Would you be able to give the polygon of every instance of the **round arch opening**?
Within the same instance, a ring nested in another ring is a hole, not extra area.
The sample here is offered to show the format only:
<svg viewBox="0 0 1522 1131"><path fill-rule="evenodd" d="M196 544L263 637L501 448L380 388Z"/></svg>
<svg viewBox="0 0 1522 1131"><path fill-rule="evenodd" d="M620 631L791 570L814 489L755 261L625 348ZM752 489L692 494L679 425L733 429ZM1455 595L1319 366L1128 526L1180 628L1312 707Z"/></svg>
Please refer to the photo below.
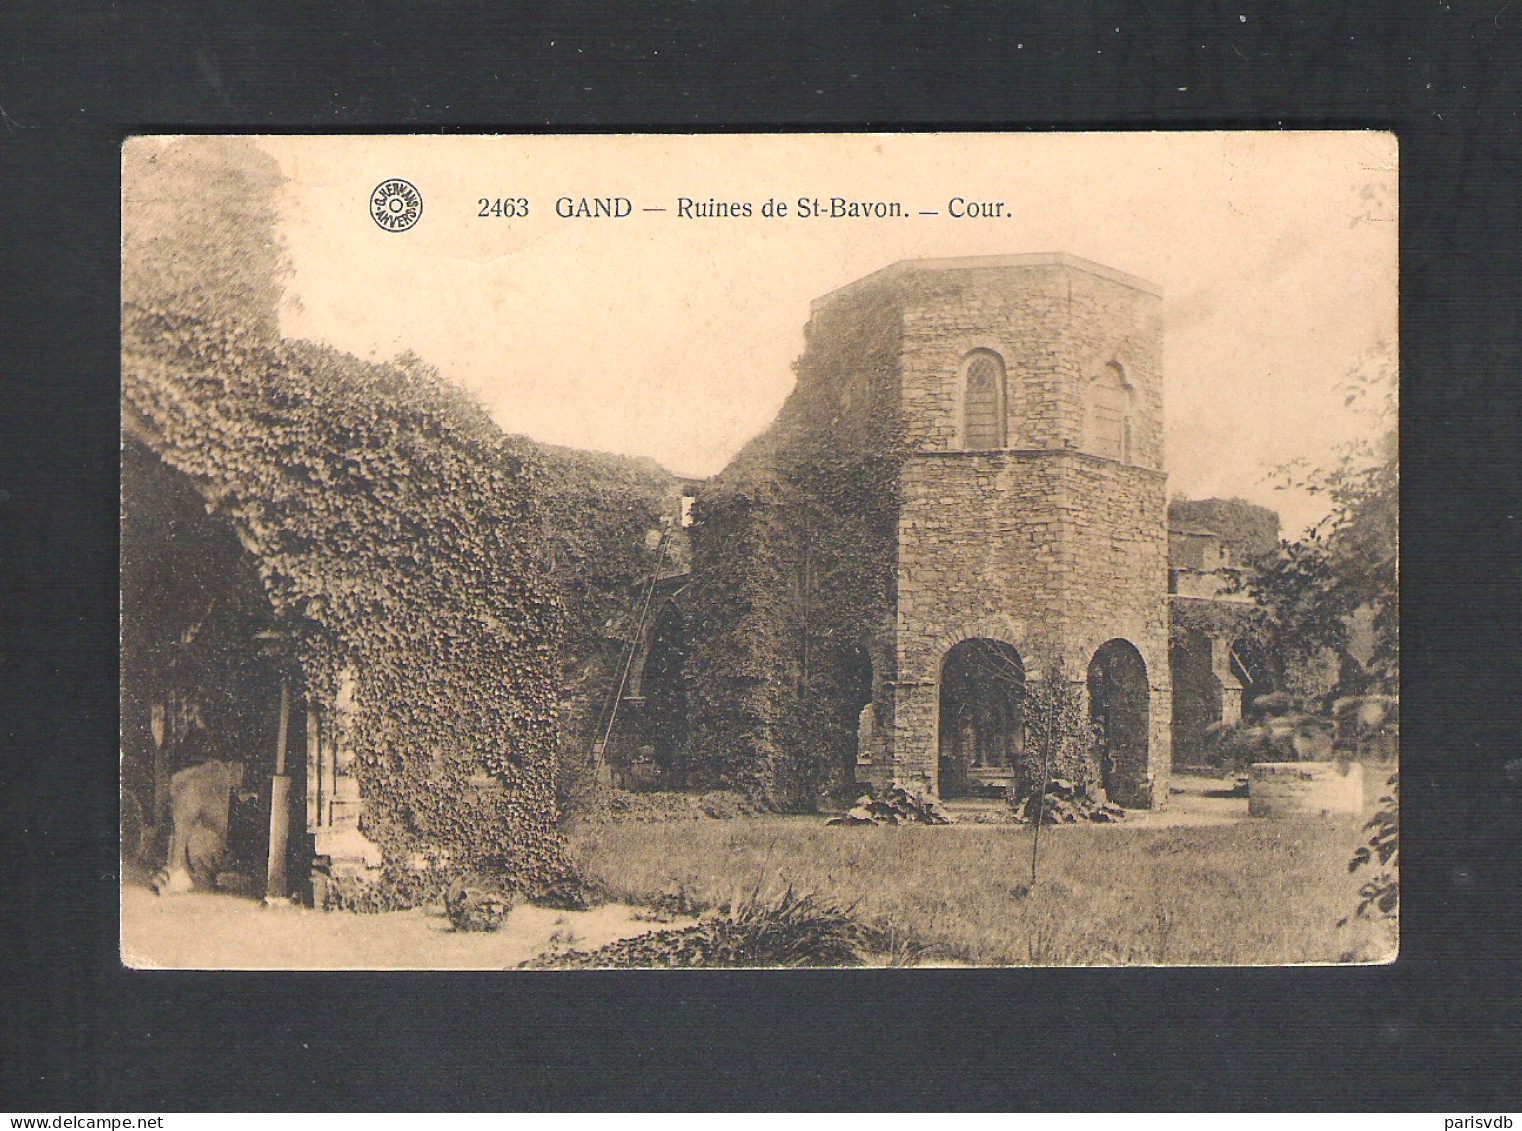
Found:
<svg viewBox="0 0 1522 1131"><path fill-rule="evenodd" d="M980 638L961 641L947 652L941 668L938 739L939 759L939 794L945 798L994 794L1013 784L1024 740L1025 667L1019 653L1010 643Z"/></svg>

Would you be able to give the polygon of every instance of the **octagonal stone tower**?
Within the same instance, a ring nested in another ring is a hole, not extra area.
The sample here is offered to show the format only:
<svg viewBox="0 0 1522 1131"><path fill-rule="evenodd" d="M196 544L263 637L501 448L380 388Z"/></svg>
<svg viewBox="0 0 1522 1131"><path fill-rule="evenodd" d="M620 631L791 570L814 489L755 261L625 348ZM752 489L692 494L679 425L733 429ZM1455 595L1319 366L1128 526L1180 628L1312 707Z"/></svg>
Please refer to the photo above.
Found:
<svg viewBox="0 0 1522 1131"><path fill-rule="evenodd" d="M898 330L891 365L874 361L858 383L874 408L896 419L901 451L896 581L886 622L870 633L874 697L861 722L857 780L878 785L896 782L942 797L992 792L1013 780L1014 751L1024 740L1019 696L1002 696L997 685L1049 678L1041 663L1060 653L1101 729L1103 781L1112 798L1127 806L1160 806L1167 795L1171 708L1168 657L1168 573L1163 429L1161 291L1150 283L1072 256L1060 253L904 261L814 301L809 338L861 339L860 311L890 309Z"/></svg>

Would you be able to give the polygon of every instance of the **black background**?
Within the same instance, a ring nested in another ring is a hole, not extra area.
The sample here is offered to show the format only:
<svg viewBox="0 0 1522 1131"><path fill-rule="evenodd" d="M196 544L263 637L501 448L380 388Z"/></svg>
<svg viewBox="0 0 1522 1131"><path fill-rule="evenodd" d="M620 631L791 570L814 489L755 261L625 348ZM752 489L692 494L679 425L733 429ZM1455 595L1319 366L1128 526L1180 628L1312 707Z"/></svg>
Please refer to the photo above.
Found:
<svg viewBox="0 0 1522 1131"><path fill-rule="evenodd" d="M0 372L3 376L0 651L4 773L0 1110L124 1110L713 1108L980 1109L1409 1109L1466 1112L1519 1106L1519 815L1522 811L1518 688L1519 506L1522 3L1398 0L1361 3L945 4L391 4L340 0L319 5L10 3L0 14ZM1091 971L286 975L127 972L117 964L116 643L118 144L130 132L490 130L494 131L1279 127L1394 128L1401 140L1404 740L1403 953L1394 967Z"/></svg>

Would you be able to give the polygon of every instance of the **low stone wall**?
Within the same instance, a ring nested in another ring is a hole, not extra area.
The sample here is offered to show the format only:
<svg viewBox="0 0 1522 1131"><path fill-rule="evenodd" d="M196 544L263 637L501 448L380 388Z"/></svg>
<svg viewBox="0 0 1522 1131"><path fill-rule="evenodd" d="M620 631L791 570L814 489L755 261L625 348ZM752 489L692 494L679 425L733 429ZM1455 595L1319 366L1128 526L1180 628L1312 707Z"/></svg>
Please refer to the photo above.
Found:
<svg viewBox="0 0 1522 1131"><path fill-rule="evenodd" d="M1277 818L1302 815L1356 814L1362 811L1364 798L1363 767L1360 763L1312 762L1256 763L1249 767L1249 815L1254 817Z"/></svg>

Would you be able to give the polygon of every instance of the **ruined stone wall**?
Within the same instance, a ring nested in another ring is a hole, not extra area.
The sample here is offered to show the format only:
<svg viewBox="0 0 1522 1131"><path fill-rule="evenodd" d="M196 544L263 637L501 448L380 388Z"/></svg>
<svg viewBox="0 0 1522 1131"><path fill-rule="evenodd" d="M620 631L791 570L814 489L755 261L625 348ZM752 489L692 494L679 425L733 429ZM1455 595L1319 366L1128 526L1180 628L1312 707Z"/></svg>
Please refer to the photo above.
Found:
<svg viewBox="0 0 1522 1131"><path fill-rule="evenodd" d="M1060 254L899 263L815 302L796 390L767 434L755 440L699 499L694 537L694 605L703 639L694 647L696 749L736 784L757 790L823 750L864 741L862 778L938 789L938 681L947 649L965 638L990 638L1012 644L1029 666L1043 646L1061 648L1077 681L1098 646L1118 637L1138 648L1148 673L1149 795L1164 796L1170 721L1159 294L1143 281ZM1006 371L1004 450L964 452L964 369L973 350L997 353ZM872 708L848 734L838 671L853 648L866 648L872 660ZM1095 389L1104 381L1127 418L1125 459L1093 456Z"/></svg>
<svg viewBox="0 0 1522 1131"><path fill-rule="evenodd" d="M992 638L1004 639L989 622L999 620L1022 656L1029 656L1037 627L1058 622L1065 611L1058 578L1070 568L1062 563L1058 538L1063 515L1061 458L1002 452L929 455L912 458L903 467L903 504L899 527L899 597L896 628L899 680L936 682L944 653L950 645L983 627Z"/></svg>
<svg viewBox="0 0 1522 1131"><path fill-rule="evenodd" d="M937 758L937 688L943 656L959 640L979 637L1010 642L1030 667L1044 646L1057 646L1075 665L1069 675L1082 678L1084 666L1102 643L1119 637L1135 645L1145 661L1151 686L1150 737L1154 776L1166 772L1171 707L1168 676L1164 478L1160 473L1070 451L930 454L910 458L904 465L899 547L899 596L896 624L898 676L893 724L897 776L933 782Z"/></svg>
<svg viewBox="0 0 1522 1131"><path fill-rule="evenodd" d="M1113 638L1133 643L1145 662L1149 687L1147 787L1140 792L1156 806L1164 803L1171 758L1172 700L1168 617L1165 476L1159 472L1079 455L1065 482L1068 521L1064 526L1062 555L1072 566L1062 590L1065 599L1064 634L1082 657L1091 658L1100 646Z"/></svg>
<svg viewBox="0 0 1522 1131"><path fill-rule="evenodd" d="M898 304L876 293L855 296L815 315L808 328L806 353L797 362L798 384L770 429L748 445L722 473L701 489L692 514L693 574L686 601L692 642L688 665L693 784L737 788L778 809L812 808L820 794L852 788L859 712L872 693L860 686L864 652L872 661L871 683L885 679L893 655L884 635L893 600L899 452L897 401L900 328Z"/></svg>
<svg viewBox="0 0 1522 1131"><path fill-rule="evenodd" d="M1059 583L1064 597L1066 633L1089 653L1107 640L1118 637L1130 640L1143 655L1153 688L1167 688L1168 609L1167 602L1167 548L1165 528L1165 477L1159 472L1081 455L1059 457L1064 469Z"/></svg>
<svg viewBox="0 0 1522 1131"><path fill-rule="evenodd" d="M1161 797L1170 746L1171 712L1167 625L1167 555L1163 457L1160 295L1144 282L1060 254L904 264L856 285L893 293L903 305L903 429L909 454L902 468L898 601L895 620L896 675L890 700L878 712L887 730L885 748L863 776L938 788L938 684L945 653L961 639L981 637L1011 643L1030 667L1040 652L1056 647L1073 666L1065 677L1082 679L1087 661L1106 640L1126 639L1139 650L1149 674L1147 794ZM999 355L1007 371L1005 451L964 452L965 359L980 349ZM1095 381L1109 380L1126 417L1126 448L1122 459L1095 457Z"/></svg>

